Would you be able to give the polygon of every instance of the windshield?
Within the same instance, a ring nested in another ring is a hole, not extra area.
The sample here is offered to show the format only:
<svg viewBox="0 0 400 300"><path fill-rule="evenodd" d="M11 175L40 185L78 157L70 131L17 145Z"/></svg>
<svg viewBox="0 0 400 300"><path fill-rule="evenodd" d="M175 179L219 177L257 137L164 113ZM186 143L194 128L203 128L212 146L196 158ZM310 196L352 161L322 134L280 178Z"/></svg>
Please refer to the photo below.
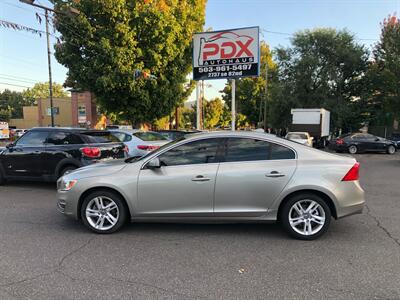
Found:
<svg viewBox="0 0 400 300"><path fill-rule="evenodd" d="M166 148L181 141L185 139L185 137L180 137L182 138L177 139L166 144L165 144L157 149L146 154L146 155L138 157L136 156L127 158L125 161L127 163L139 161L144 159L151 155L152 155L164 150Z"/></svg>

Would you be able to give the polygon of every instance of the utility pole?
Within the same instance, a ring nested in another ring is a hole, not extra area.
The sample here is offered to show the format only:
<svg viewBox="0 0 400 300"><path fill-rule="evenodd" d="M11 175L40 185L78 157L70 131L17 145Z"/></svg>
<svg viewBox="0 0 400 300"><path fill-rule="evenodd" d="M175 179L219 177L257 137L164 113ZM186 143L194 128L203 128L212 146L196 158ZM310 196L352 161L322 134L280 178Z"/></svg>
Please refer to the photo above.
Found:
<svg viewBox="0 0 400 300"><path fill-rule="evenodd" d="M49 11L53 12L54 13L58 13L63 14L63 12L55 11L55 10L45 6L37 4L34 4L35 0L20 0L20 2L36 7L43 9L45 12L46 31L47 47L48 68L49 74L49 87L50 105L51 127L54 127L54 119L53 98L52 80L51 59L50 40L50 36L48 22L49 24L48 15ZM73 14L79 14L79 11L73 8L69 8L69 11Z"/></svg>
<svg viewBox="0 0 400 300"><path fill-rule="evenodd" d="M230 97L232 98L231 102L231 111L232 117L231 126L231 130L234 131L236 130L236 102L235 98L236 88L236 80L234 79L232 79L231 84L232 84L231 87L232 96Z"/></svg>
<svg viewBox="0 0 400 300"><path fill-rule="evenodd" d="M266 61L266 70L265 77L266 81L265 90L264 113L264 132L267 132L267 108L268 90L268 64Z"/></svg>

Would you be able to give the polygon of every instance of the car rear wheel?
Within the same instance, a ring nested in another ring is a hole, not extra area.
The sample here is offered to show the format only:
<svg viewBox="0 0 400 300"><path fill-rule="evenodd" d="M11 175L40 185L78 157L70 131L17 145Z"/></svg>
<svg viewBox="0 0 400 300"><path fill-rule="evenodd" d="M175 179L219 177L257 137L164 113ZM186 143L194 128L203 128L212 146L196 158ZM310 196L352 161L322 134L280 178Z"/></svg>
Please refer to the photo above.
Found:
<svg viewBox="0 0 400 300"><path fill-rule="evenodd" d="M358 150L357 146L353 145L350 145L348 148L348 152L351 154L355 154L359 151Z"/></svg>
<svg viewBox="0 0 400 300"><path fill-rule="evenodd" d="M396 152L396 148L392 145L389 145L387 148L387 153L390 154L394 154Z"/></svg>
<svg viewBox="0 0 400 300"><path fill-rule="evenodd" d="M322 198L313 194L305 193L303 194L299 194L289 199L284 205L281 212L280 219L284 227L288 234L297 239L306 240L315 240L326 232L330 224L331 214L329 207Z"/></svg>
<svg viewBox="0 0 400 300"><path fill-rule="evenodd" d="M85 197L81 209L81 217L85 225L91 230L97 233L111 233L117 231L125 224L127 217L127 210L123 201L120 196L115 193L108 191L97 191Z"/></svg>

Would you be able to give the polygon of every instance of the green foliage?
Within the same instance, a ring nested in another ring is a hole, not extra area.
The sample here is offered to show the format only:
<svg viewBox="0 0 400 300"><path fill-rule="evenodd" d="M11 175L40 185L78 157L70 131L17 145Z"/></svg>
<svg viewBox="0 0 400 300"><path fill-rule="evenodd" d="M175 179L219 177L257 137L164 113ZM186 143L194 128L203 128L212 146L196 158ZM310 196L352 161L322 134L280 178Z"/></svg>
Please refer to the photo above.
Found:
<svg viewBox="0 0 400 300"><path fill-rule="evenodd" d="M22 96L26 99L31 99L31 101L33 101L40 98L48 98L50 95L49 86L49 82L39 82L34 85L34 87L30 88L27 89L22 92ZM57 83L53 83L52 85L53 97L66 97L69 95L68 94L64 89L62 85Z"/></svg>
<svg viewBox="0 0 400 300"><path fill-rule="evenodd" d="M260 55L261 59L260 76L253 78L242 78L236 80L236 98L237 112L246 116L249 123L255 126L261 119L262 115L261 113L262 105L265 100L265 90L266 82L265 78L266 70L266 64L268 64L269 80L268 86L271 87L274 83L270 82L272 78L276 78L276 65L273 61L271 52L268 45L264 42L261 42L260 47ZM223 99L228 106L231 107L231 82L228 82L223 91Z"/></svg>
<svg viewBox="0 0 400 300"><path fill-rule="evenodd" d="M15 92L7 89L0 93L0 121L7 121L11 118L22 118L23 114L23 106L30 106L35 102L30 98L24 97L24 92Z"/></svg>
<svg viewBox="0 0 400 300"><path fill-rule="evenodd" d="M356 43L353 35L344 30L340 31L333 29L317 29L311 31L307 30L297 33L292 40L292 47L277 49L277 54L279 70L279 78L282 90L278 92L278 96L274 101L282 100L293 107L298 108L325 108L331 111L332 126L348 131L358 129L363 121L360 113L362 101L361 97L363 89L362 84L364 75L368 65L368 52L363 46ZM287 112L289 107L285 108L281 105L276 105L278 111L275 111L275 104L269 114Z"/></svg>
<svg viewBox="0 0 400 300"><path fill-rule="evenodd" d="M216 127L220 122L224 109L224 103L218 98L216 98L210 101L205 101L204 106L204 127L208 129L211 129Z"/></svg>
<svg viewBox="0 0 400 300"><path fill-rule="evenodd" d="M202 30L205 16L205 0L145 0L115 0L111 1L97 0L53 0L58 10L66 10L69 5L81 11L79 15L73 17L59 14L56 23L57 30L62 34L61 41L56 47L56 59L69 69L67 82L68 86L93 91L99 103L106 111L118 113L121 118L136 123L151 122L167 115L188 97L194 85L184 86L191 68L191 41L193 33ZM157 79L134 78L134 73L137 69L152 73Z"/></svg>
<svg viewBox="0 0 400 300"><path fill-rule="evenodd" d="M369 77L371 100L373 104L373 109L371 113L375 118L375 123L384 125L388 125L387 121L388 117L399 120L400 116L400 20L394 16L390 16L382 23L381 37L373 52L374 60L370 66L369 73Z"/></svg>

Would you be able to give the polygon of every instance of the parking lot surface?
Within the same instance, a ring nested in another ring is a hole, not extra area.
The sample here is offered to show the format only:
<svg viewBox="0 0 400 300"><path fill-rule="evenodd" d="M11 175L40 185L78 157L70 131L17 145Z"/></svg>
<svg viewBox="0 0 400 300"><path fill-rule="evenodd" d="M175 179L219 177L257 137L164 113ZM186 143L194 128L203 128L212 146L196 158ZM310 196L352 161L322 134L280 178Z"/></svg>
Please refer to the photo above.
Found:
<svg viewBox="0 0 400 300"><path fill-rule="evenodd" d="M355 155L361 164L361 182L366 192L367 206L363 214L332 222L330 229L321 239L309 242L294 240L286 236L279 226L272 224L223 224L215 225L171 224L130 224L118 233L110 235L97 235L88 231L80 223L60 215L56 210L55 184L23 183L10 183L0 188L0 299L104 299L115 297L122 299L143 299L156 298L189 299L195 298L220 299L224 298L317 299L323 298L340 299L400 299L400 152L394 155L374 154Z"/></svg>

